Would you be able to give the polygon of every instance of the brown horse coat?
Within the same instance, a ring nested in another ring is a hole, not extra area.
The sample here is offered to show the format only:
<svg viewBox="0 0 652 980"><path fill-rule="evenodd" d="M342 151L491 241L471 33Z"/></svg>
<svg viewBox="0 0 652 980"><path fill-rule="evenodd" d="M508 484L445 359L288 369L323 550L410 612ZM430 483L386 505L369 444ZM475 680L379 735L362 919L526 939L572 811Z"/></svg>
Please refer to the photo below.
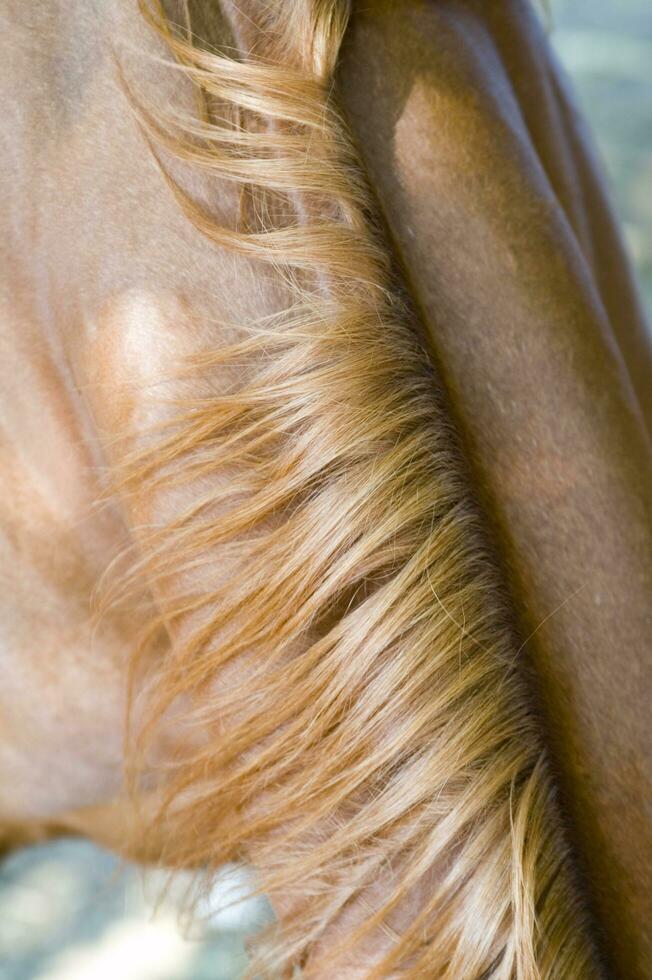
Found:
<svg viewBox="0 0 652 980"><path fill-rule="evenodd" d="M652 757L649 728L652 558L649 433L652 410L650 338L590 142L542 28L526 0L455 0L387 2L358 5L340 71L340 93L381 204L408 287L426 328L495 533L538 684L580 856L608 954L620 977L652 977Z"/></svg>
<svg viewBox="0 0 652 980"><path fill-rule="evenodd" d="M642 317L593 160L541 32L524 0L376 3L356 6L341 68L340 91L380 200L407 285L426 327L504 564L538 684L581 863L617 974L633 978L650 976L650 918L649 746L645 744L650 577L649 444L643 419L649 415L649 349ZM134 623L116 614L94 633L88 618L88 598L126 532L119 512L91 509L102 490L88 403L93 394L110 392L95 425L113 431L123 406L109 401L119 383L138 389L152 353L176 359L177 346L195 343L195 323L167 295L193 293L215 317L214 293L231 301L234 281L242 288L237 314L244 321L275 300L244 261L214 260L172 200L118 91L108 49L117 36L146 49L151 42L134 5L38 4L9 0L0 79L5 103L16 111L5 118L7 192L0 203L3 372L0 414L3 459L0 558L3 585L0 714L0 832L30 823L76 829L119 848L124 827L108 805L120 785L125 665ZM140 69L165 100L166 72L144 63ZM228 224L237 201L223 201Z"/></svg>

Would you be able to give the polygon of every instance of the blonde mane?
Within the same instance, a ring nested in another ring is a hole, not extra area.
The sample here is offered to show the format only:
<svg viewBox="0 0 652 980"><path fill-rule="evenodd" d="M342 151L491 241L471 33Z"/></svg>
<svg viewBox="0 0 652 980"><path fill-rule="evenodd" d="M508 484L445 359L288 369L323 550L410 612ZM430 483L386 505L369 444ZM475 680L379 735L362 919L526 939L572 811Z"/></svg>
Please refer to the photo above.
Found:
<svg viewBox="0 0 652 980"><path fill-rule="evenodd" d="M396 285L360 165L333 98L333 74L347 18L347 4L338 0L277 0L265 4L265 19L250 53L238 59L195 46L155 10L143 9L196 89L198 110L194 121L140 112L155 147L210 175L242 185L241 225L225 228L176 186L177 198L197 225L214 243L255 259L285 283L291 302L264 322L243 325L242 340L199 353L184 371L204 382L229 367L237 380L221 393L189 398L130 455L118 477L121 494L136 488L193 488L193 503L184 513L138 537L140 560L132 576L153 583L154 592L226 554L242 554L246 575L202 591L200 576L163 603L146 636L163 628L176 641L153 670L150 713L131 762L144 767L145 747L173 707L202 740L159 773L167 792L155 820L166 827L168 865L212 869L238 857L251 861L281 920L257 939L250 974L279 975L299 964L305 976L344 977L348 954L367 977L491 978L587 978L599 975L577 892L541 735L519 667L519 653L483 529L419 330Z"/></svg>

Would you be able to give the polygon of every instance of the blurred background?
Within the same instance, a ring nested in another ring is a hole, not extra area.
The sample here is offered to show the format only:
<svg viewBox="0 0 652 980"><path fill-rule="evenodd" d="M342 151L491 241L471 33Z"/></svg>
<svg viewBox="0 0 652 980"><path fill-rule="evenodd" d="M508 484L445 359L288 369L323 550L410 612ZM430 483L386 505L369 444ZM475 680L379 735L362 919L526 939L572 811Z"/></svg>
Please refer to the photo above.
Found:
<svg viewBox="0 0 652 980"><path fill-rule="evenodd" d="M0 867L0 980L239 980L246 960L243 942L247 932L269 914L264 902L248 902L204 917L205 921L188 935L180 910L188 882L180 876L164 901L156 902L162 883L160 876L121 866L112 856L84 842L64 841L16 853ZM592 125L648 307L652 311L652 2L642 0L549 0L553 42L575 85L581 104ZM217 892L232 899L247 878L244 869L226 868Z"/></svg>
<svg viewBox="0 0 652 980"><path fill-rule="evenodd" d="M581 104L592 128L611 186L612 195L620 215L629 249L638 271L640 285L648 310L652 312L652 2L644 0L549 0L552 16L552 40L574 84Z"/></svg>

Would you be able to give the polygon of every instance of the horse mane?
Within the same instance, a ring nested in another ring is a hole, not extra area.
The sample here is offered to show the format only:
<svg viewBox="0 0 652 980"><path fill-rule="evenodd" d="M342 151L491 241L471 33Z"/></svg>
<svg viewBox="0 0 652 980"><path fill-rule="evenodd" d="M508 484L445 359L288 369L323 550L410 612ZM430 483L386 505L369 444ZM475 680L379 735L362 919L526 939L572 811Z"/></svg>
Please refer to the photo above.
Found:
<svg viewBox="0 0 652 980"><path fill-rule="evenodd" d="M142 8L198 94L194 119L139 110L154 147L242 189L241 223L227 228L171 181L181 205L210 241L257 261L286 284L288 303L264 321L243 325L241 339L199 352L184 368L187 377L206 379L234 365L227 389L187 399L125 459L118 478L120 491L193 488L192 506L137 536L139 559L132 575L166 595L139 649L162 628L173 638L169 651L152 666L148 710L131 762L139 772L149 744L172 709L202 738L158 772L166 793L153 824L165 827L165 863L214 871L235 858L251 861L281 920L257 937L250 974L276 975L299 964L306 976L338 976L345 956L363 955L368 977L525 978L586 978L598 975L541 734L518 661L518 646L464 466L418 326L393 276L389 254L377 225L375 205L333 95L333 75L348 13L342 0L273 0L251 51L237 58L198 46L148 5ZM225 554L242 555L242 574L216 585L196 575L171 598L169 584Z"/></svg>

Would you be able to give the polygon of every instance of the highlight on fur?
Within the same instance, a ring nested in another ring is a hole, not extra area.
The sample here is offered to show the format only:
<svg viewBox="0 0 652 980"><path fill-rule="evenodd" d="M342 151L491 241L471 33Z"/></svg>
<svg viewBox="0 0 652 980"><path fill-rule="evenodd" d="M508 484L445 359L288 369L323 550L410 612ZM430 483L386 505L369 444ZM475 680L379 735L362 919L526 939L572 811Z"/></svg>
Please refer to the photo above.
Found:
<svg viewBox="0 0 652 980"><path fill-rule="evenodd" d="M341 0L268 0L251 51L238 58L199 47L144 2L142 10L198 93L196 119L140 111L153 145L217 179L242 185L242 227L223 227L176 186L175 193L193 221L217 245L248 256L285 285L287 306L255 324L244 324L238 341L199 352L182 370L208 394L187 398L127 457L117 478L121 494L190 488L192 504L138 536L139 558L131 579L146 580L164 600L147 636L163 628L172 639L169 652L151 667L149 716L132 755L147 777L146 749L172 709L197 739L156 773L166 792L154 822L165 828L165 863L215 872L225 861L250 860L280 920L256 939L250 975L287 976L298 965L306 977L515 978L595 978L599 973L576 887L542 739L518 666L518 647L507 622L499 580L487 552L483 530L415 321L400 298L360 166L333 99L333 75L348 9ZM225 558L237 561L238 574L223 582L201 572ZM212 393L210 381L232 367L229 384Z"/></svg>

